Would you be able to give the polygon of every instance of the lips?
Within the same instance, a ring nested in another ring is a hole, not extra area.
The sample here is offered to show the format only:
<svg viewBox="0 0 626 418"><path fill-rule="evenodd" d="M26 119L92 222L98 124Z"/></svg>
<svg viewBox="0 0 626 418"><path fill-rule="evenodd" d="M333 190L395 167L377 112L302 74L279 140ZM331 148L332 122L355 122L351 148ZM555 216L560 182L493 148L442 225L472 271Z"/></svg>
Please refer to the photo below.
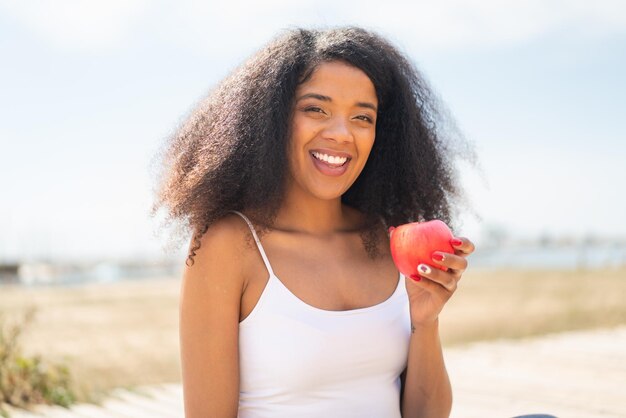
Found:
<svg viewBox="0 0 626 418"><path fill-rule="evenodd" d="M330 176L339 176L345 173L351 161L351 160L348 156L348 160L341 165L333 165L326 162L318 159L311 153L309 153L311 159L314 165L322 174Z"/></svg>

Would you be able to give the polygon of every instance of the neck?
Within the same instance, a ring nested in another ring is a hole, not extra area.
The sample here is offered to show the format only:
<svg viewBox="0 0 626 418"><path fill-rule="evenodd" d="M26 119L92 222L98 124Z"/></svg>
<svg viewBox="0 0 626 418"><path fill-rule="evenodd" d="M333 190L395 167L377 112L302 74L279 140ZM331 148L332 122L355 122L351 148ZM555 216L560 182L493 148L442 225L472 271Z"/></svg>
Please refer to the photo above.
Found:
<svg viewBox="0 0 626 418"><path fill-rule="evenodd" d="M278 212L273 229L289 232L303 233L308 235L321 236L328 236L340 232L344 232L354 229L354 219L355 211L342 204L340 198L326 200L302 193L297 189L292 189L286 195L281 207Z"/></svg>

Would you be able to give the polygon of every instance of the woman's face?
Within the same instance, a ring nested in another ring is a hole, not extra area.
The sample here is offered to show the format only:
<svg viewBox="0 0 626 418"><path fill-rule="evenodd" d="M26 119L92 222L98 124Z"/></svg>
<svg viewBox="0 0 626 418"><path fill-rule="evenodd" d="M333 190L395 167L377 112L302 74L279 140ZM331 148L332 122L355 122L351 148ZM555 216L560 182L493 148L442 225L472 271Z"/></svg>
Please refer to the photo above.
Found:
<svg viewBox="0 0 626 418"><path fill-rule="evenodd" d="M321 63L314 71L308 80L298 86L295 96L295 106L292 121L292 135L288 153L290 174L296 185L308 193L322 199L337 198L347 191L360 174L368 158L374 142L378 102L374 85L365 73L359 69L339 61Z"/></svg>

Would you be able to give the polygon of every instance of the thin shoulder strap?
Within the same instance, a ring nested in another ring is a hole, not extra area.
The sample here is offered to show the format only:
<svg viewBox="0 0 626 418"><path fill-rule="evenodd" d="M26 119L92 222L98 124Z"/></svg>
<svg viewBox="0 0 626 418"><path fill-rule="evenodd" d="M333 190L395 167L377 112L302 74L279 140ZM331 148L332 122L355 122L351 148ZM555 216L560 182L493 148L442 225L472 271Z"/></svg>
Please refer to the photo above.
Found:
<svg viewBox="0 0 626 418"><path fill-rule="evenodd" d="M236 213L244 219L248 225L248 226L251 231L260 253L267 269L270 275L274 275L273 270L270 264L263 247L251 222L243 213L234 210L230 212Z"/></svg>

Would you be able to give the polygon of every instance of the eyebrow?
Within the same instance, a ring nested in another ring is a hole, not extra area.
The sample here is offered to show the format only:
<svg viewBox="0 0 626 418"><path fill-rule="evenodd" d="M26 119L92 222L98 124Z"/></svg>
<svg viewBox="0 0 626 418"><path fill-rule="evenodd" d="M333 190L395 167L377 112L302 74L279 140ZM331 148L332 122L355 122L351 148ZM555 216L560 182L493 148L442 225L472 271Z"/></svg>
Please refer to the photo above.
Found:
<svg viewBox="0 0 626 418"><path fill-rule="evenodd" d="M332 102L332 99L328 96L323 95L315 93L308 93L299 97L296 101L299 101L308 98L313 98L322 101L328 102ZM377 111L377 107L372 103L368 102L358 102L357 101L356 106L370 109L376 112Z"/></svg>

